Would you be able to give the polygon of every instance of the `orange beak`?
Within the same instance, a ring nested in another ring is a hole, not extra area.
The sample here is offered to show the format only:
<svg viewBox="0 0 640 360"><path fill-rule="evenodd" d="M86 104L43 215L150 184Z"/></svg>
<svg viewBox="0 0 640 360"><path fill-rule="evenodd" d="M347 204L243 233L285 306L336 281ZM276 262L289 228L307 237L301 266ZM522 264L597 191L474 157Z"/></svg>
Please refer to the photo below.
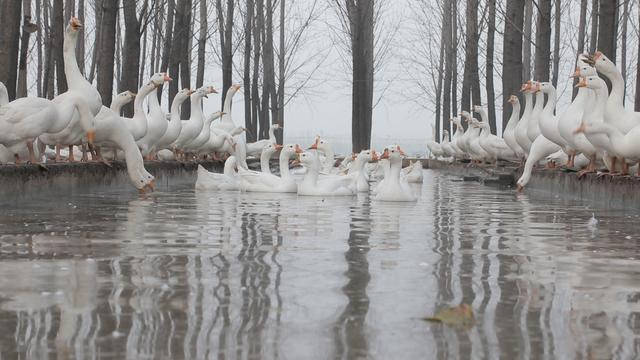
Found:
<svg viewBox="0 0 640 360"><path fill-rule="evenodd" d="M372 161L378 161L380 159L376 151L374 150L372 150Z"/></svg>
<svg viewBox="0 0 640 360"><path fill-rule="evenodd" d="M73 16L70 20L70 24L73 30L77 30L83 27L82 23L80 22L78 18L74 17Z"/></svg>
<svg viewBox="0 0 640 360"><path fill-rule="evenodd" d="M233 87L236 91L240 89L242 86L240 84L236 84L234 85L233 86Z"/></svg>
<svg viewBox="0 0 640 360"><path fill-rule="evenodd" d="M87 139L89 144L93 144L95 140L95 131L93 130L91 130L86 133Z"/></svg>
<svg viewBox="0 0 640 360"><path fill-rule="evenodd" d="M302 153L304 152L302 148L297 144L295 146L295 153L298 154Z"/></svg>
<svg viewBox="0 0 640 360"><path fill-rule="evenodd" d="M574 72L570 77L571 78L575 78L580 76L580 68L578 67L577 66Z"/></svg>
<svg viewBox="0 0 640 360"><path fill-rule="evenodd" d="M355 160L357 158L357 154L356 153L352 153L351 158L353 160Z"/></svg>
<svg viewBox="0 0 640 360"><path fill-rule="evenodd" d="M317 150L318 146L318 140L316 140L309 148L309 149L313 149Z"/></svg>
<svg viewBox="0 0 640 360"><path fill-rule="evenodd" d="M382 156L378 159L389 159L389 153L387 149L385 149L382 154Z"/></svg>
<svg viewBox="0 0 640 360"><path fill-rule="evenodd" d="M587 85L586 78L582 77L580 80L580 82L574 87L587 87Z"/></svg>
<svg viewBox="0 0 640 360"><path fill-rule="evenodd" d="M402 156L406 156L406 153L399 147L401 146L397 146L397 149Z"/></svg>
<svg viewBox="0 0 640 360"><path fill-rule="evenodd" d="M277 151L281 150L283 147L283 145L277 144L276 143L275 147Z"/></svg>
<svg viewBox="0 0 640 360"><path fill-rule="evenodd" d="M596 51L596 52L593 57L593 60L596 61L602 56L603 56L603 53L600 51Z"/></svg>
<svg viewBox="0 0 640 360"><path fill-rule="evenodd" d="M218 93L218 92L213 86L209 86L208 89L209 93Z"/></svg>
<svg viewBox="0 0 640 360"><path fill-rule="evenodd" d="M530 87L529 83L525 83L523 84L522 85L520 91L522 92L527 91Z"/></svg>
<svg viewBox="0 0 640 360"><path fill-rule="evenodd" d="M573 133L576 134L581 133L585 133L583 132L587 129L586 128L584 121L577 129L575 129Z"/></svg>
<svg viewBox="0 0 640 360"><path fill-rule="evenodd" d="M191 96L194 92L195 94L195 90L189 90L188 92L188 96Z"/></svg>
<svg viewBox="0 0 640 360"><path fill-rule="evenodd" d="M169 75L165 73L164 77L164 81L167 82L169 82L173 80Z"/></svg>

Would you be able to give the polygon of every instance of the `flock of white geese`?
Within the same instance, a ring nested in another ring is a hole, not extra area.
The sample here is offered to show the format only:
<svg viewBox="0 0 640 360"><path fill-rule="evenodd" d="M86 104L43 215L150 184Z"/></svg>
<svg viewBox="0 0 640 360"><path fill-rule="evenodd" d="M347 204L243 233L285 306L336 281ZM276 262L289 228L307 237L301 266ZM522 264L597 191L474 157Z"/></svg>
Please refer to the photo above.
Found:
<svg viewBox="0 0 640 360"><path fill-rule="evenodd" d="M328 141L317 137L311 147L305 151L297 144L277 145L274 132L282 127L277 124L271 125L269 139L246 144L242 135L245 129L235 124L231 115L232 98L241 87L235 84L228 89L222 111L207 115L202 112L202 100L217 91L213 87L205 86L195 90L186 89L179 91L173 100L169 115L161 109L158 90L164 83L173 80L165 73L156 73L136 94L128 91L115 96L110 107L103 106L101 97L97 89L84 78L77 65L75 48L82 25L77 18L72 18L66 28L64 42L64 68L69 90L51 100L35 97L25 97L9 102L6 87L0 82L0 161L20 163L26 157L33 164L50 159L58 161L64 157L73 162L76 156L88 160L87 147L91 153L92 160L107 162L119 157L124 158L130 180L140 192L154 191L155 179L145 168L144 160L174 160L187 161L209 156L216 159L226 157L223 174L211 173L199 165L196 184L196 188L230 191L293 193L314 196L351 196L357 193L370 191L370 180L373 176L378 182L371 190L378 201L417 201L409 182L422 182L422 164L418 161L403 169L402 164L405 154L399 145L389 145L380 155L374 150L365 150L346 158L336 166L334 154ZM261 156L261 171L250 170L247 165L247 156ZM271 173L269 159L279 150L279 176ZM134 113L132 119L121 116L121 107L134 100ZM181 119L180 112L182 105L189 98L191 105L190 119ZM291 160L302 165L302 174L299 168L290 169ZM78 147L83 149L82 153L75 152ZM148 112L143 106L146 99ZM55 146L55 151L48 146Z"/></svg>
<svg viewBox="0 0 640 360"><path fill-rule="evenodd" d="M499 160L524 162L523 174L517 182L518 190L522 190L530 180L533 168L545 161L549 168L560 164L579 171L579 177L605 167L608 172L599 172L603 176L629 175L633 171L640 177L638 166L640 159L640 113L624 108L625 83L621 73L613 62L600 52L591 55L582 54L578 56L576 69L571 78L579 78L577 95L563 112L556 114L556 90L550 82L529 81L522 85L525 106L521 116L521 105L517 96L512 95L509 100L512 105L512 113L501 138L491 134L485 111L481 106L474 106L473 111L479 113L481 120L477 121L465 110L459 115L471 125L465 130L462 126L460 118L451 119L456 126L456 133L450 138L446 129L441 144L430 140L428 147L433 155L454 160L468 159L475 163L495 163ZM610 94L606 82L599 75L606 77L612 85Z"/></svg>

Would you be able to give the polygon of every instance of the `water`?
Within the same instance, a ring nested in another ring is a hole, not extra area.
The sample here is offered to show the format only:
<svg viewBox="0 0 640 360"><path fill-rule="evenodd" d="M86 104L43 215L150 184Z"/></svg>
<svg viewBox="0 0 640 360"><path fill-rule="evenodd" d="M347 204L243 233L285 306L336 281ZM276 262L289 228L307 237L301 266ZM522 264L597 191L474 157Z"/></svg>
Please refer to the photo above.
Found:
<svg viewBox="0 0 640 360"><path fill-rule="evenodd" d="M202 358L333 359L502 358L507 359L638 358L640 325L640 225L638 212L610 210L544 195L517 195L512 191L458 181L436 172L425 171L425 185L415 187L422 195L418 204L372 203L366 195L355 198L307 198L280 194L196 193L189 178L142 199L128 189L93 195L81 191L70 198L51 197L5 205L0 220L0 351L3 358L106 358L157 359ZM443 307L464 303L473 305L477 323L467 330L419 320Z"/></svg>

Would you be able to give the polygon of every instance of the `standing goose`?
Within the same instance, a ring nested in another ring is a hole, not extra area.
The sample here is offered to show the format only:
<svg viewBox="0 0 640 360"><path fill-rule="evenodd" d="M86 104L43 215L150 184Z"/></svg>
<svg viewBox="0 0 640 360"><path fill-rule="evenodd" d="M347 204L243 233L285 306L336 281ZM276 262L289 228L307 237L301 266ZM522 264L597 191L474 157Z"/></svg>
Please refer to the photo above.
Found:
<svg viewBox="0 0 640 360"><path fill-rule="evenodd" d="M511 95L508 101L512 106L512 112L505 129L503 133L503 137L505 142L509 147L517 156L519 159L523 159L525 155L525 150L520 146L516 140L515 133L516 128L520 119L520 109L521 109L519 100L517 96Z"/></svg>
<svg viewBox="0 0 640 360"><path fill-rule="evenodd" d="M185 100L187 100L195 91L186 88L177 93L172 102L170 114L170 120L163 136L156 142L156 149L161 150L170 146L178 137L181 131L182 120L181 119L181 107ZM175 149L171 149L175 152Z"/></svg>
<svg viewBox="0 0 640 360"><path fill-rule="evenodd" d="M255 192L272 192L293 193L299 190L289 170L289 160L297 154L304 153L298 144L288 144L282 147L279 157L280 176L263 172L257 172L238 167L238 172L241 179L241 187L244 191Z"/></svg>
<svg viewBox="0 0 640 360"><path fill-rule="evenodd" d="M384 149L381 159L389 159L389 173L385 177L384 182L379 185L374 199L380 201L388 201L409 202L416 201L417 199L408 183L404 177L401 178L402 160L405 155L404 151L397 145L391 145Z"/></svg>
<svg viewBox="0 0 640 360"><path fill-rule="evenodd" d="M275 135L275 130L279 130L283 128L277 123L271 125L269 129L269 138L257 141L258 142L250 143L246 144L247 148L247 155L251 156L255 156L261 153L262 149L269 144L275 144L277 143Z"/></svg>
<svg viewBox="0 0 640 360"><path fill-rule="evenodd" d="M204 119L203 118L201 103L203 97L207 97L211 93L218 93L212 86L203 86L195 91L191 96L190 103L191 101L191 115L189 120L181 120L181 131L178 137L172 145L180 152L183 152L183 148L185 147L200 134L203 128Z"/></svg>
<svg viewBox="0 0 640 360"><path fill-rule="evenodd" d="M141 150L143 156L148 160L153 160L157 143L163 136L167 129L168 125L165 114L160 107L160 105L156 93L160 87L158 85L155 90L147 97L149 105L149 112L147 115L147 130L145 135L136 142ZM165 73L163 79L165 82L172 81L171 77Z"/></svg>
<svg viewBox="0 0 640 360"><path fill-rule="evenodd" d="M3 106L9 103L8 91L5 85L1 82L0 83L0 106Z"/></svg>
<svg viewBox="0 0 640 360"><path fill-rule="evenodd" d="M526 132L530 142L533 143L540 134L540 130L539 125L540 116L544 107L545 99L544 92L541 91L540 82L536 82L531 85L531 90L535 95L535 103L530 116L527 123L527 128Z"/></svg>
<svg viewBox="0 0 640 360"><path fill-rule="evenodd" d="M533 109L534 100L533 95L534 90L532 82L528 81L529 82L522 84L521 91L524 95L525 103L525 107L522 116L515 129L515 139L519 146L523 149L525 153L525 157L528 156L532 143L529 139L527 135L528 123L532 113Z"/></svg>
<svg viewBox="0 0 640 360"><path fill-rule="evenodd" d="M432 140L428 141L427 143L427 147L430 153L430 157L432 154L437 160L437 158L442 156L443 152L441 146L436 140L436 134L435 129L433 124L431 124L432 134Z"/></svg>

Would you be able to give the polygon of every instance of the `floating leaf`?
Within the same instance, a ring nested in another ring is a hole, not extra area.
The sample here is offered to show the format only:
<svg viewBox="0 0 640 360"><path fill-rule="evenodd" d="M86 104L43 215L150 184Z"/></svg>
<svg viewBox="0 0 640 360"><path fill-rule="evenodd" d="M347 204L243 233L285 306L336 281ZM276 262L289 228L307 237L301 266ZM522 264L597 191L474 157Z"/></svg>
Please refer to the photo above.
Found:
<svg viewBox="0 0 640 360"><path fill-rule="evenodd" d="M437 312L434 316L422 318L422 320L426 321L435 322L439 322L449 326L460 327L467 327L473 325L474 321L474 315L473 310L471 306L463 303L457 306L443 309Z"/></svg>

